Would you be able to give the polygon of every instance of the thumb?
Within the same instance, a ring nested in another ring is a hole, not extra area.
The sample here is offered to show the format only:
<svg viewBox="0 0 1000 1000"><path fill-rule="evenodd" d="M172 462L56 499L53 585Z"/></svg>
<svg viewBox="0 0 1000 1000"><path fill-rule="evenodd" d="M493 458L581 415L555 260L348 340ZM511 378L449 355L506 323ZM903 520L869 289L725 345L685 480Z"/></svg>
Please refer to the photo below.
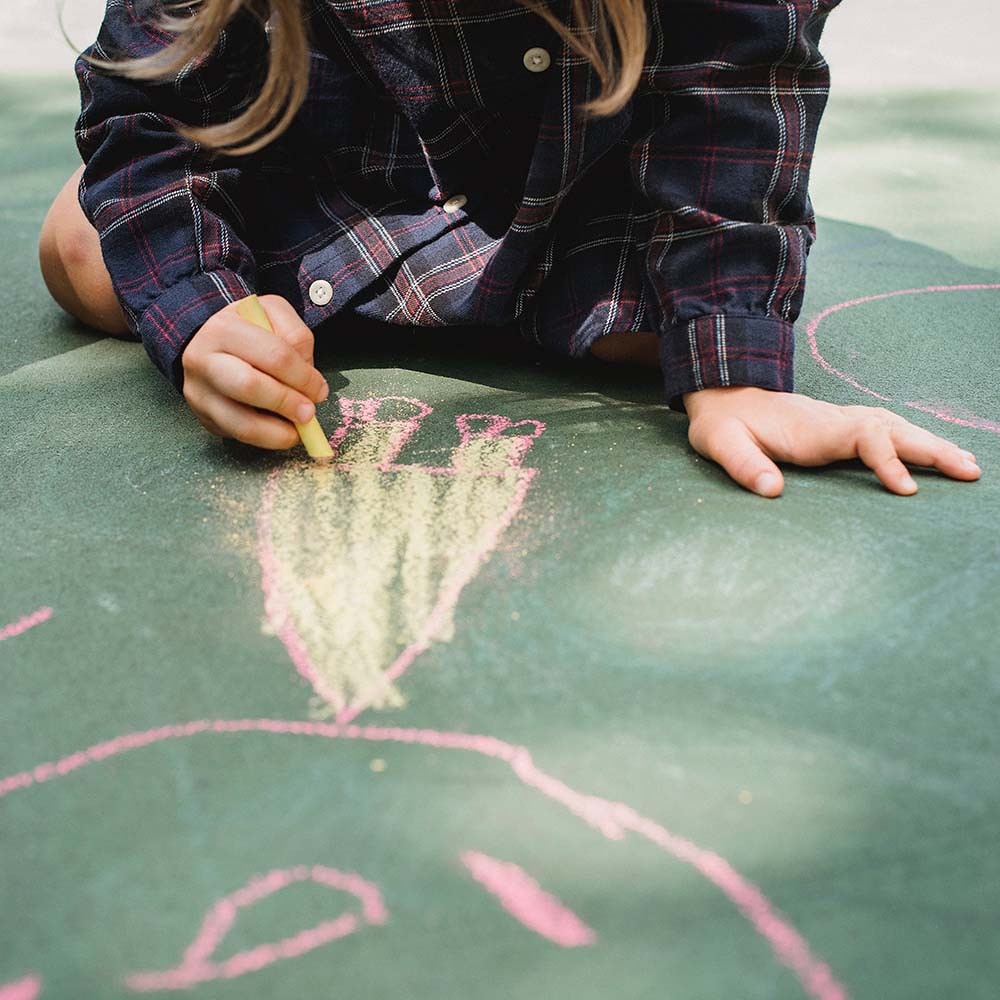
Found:
<svg viewBox="0 0 1000 1000"><path fill-rule="evenodd" d="M746 425L736 418L728 418L715 423L707 430L701 422L693 422L689 431L689 440L697 452L719 464L739 484L749 490L763 496L771 498L779 496L783 489L783 475L773 461L763 452Z"/></svg>

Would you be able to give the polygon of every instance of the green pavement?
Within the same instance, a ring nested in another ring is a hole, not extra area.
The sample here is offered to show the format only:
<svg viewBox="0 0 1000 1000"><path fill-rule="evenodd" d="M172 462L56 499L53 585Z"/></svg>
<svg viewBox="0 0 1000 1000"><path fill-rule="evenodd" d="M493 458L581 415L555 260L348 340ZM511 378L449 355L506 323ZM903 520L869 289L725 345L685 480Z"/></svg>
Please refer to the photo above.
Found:
<svg viewBox="0 0 1000 1000"><path fill-rule="evenodd" d="M919 471L916 497L892 497L856 462L825 470L786 469L786 495L773 503L744 493L686 447L685 418L661 407L655 377L545 362L453 334L373 339L328 331L318 356L334 390L319 417L334 432L340 402L401 395L431 408L390 471L358 461L303 501L292 461L207 437L137 345L93 337L61 316L36 276L34 240L48 202L75 164L71 83L0 80L0 224L9 281L0 289L0 412L2 416L0 628L48 607L52 616L0 641L0 986L36 975L43 1000L130 997L134 988L187 987L200 998L607 998L984 998L996 996L1000 816L997 622L1000 609L1000 413L995 380L999 289L943 290L875 299L828 314L808 340L808 325L836 304L906 290L999 284L995 203L950 215L951 172L931 170L944 126L919 135L920 196L942 206L936 233L822 219L796 355L798 390L843 404L882 404L976 452L985 477L967 486ZM397 682L404 706L359 713L355 729L332 728L303 672L303 662L339 671L347 650L377 629L392 657L405 654L437 600L449 609ZM434 473L454 462L458 417L473 413L546 424L522 462L534 476ZM877 170L868 186L860 135L839 124L823 135L829 157L850 157L858 205L885 206ZM467 851L507 863L502 901L471 875ZM973 161L989 139L970 122L955 147ZM452 532L414 514L418 503L466 527ZM281 515L309 510L298 550ZM358 875L351 891L321 883L327 870ZM276 871L275 883L234 896L254 876ZM285 720L234 731L211 720ZM377 891L386 919L362 905Z"/></svg>

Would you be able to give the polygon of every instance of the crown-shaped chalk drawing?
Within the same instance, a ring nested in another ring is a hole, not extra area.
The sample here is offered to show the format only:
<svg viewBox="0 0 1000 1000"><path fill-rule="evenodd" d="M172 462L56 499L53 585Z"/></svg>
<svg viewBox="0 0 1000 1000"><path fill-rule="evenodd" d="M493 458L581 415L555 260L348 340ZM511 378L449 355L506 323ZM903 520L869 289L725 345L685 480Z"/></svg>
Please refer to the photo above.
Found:
<svg viewBox="0 0 1000 1000"><path fill-rule="evenodd" d="M521 464L545 425L535 420L514 421L497 414L464 414L456 417L458 439L447 466L398 464L399 453L433 411L431 407L415 399L389 396L359 400L340 399L342 422L330 439L336 455L333 464L289 464L274 471L265 486L258 521L258 550L267 621L286 648L294 664L337 720L345 723L367 708L400 707L404 700L395 682L432 643L452 638L454 609L464 587L479 571L520 509L537 471Z"/></svg>

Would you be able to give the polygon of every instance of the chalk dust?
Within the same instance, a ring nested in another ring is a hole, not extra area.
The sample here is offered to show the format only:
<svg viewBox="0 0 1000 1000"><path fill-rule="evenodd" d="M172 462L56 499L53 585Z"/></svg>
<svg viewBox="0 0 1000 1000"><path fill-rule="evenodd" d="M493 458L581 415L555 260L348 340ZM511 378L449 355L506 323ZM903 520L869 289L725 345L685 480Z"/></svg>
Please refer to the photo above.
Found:
<svg viewBox="0 0 1000 1000"><path fill-rule="evenodd" d="M253 527L259 501L259 480L257 476L249 477L244 470L242 477L234 482L232 476L219 476L210 481L206 501L214 524L219 526L220 537L228 549L240 556L254 557L256 553L257 537Z"/></svg>
<svg viewBox="0 0 1000 1000"><path fill-rule="evenodd" d="M300 669L333 713L355 705L380 708L403 706L405 700L394 681L430 643L450 640L454 633L454 609L463 586L473 578L520 507L535 470L521 468L521 461L542 427L531 420L529 430L496 416L458 418L461 441L446 467L395 464L397 454L431 410L417 401L341 401L346 423L333 437L337 455L334 465L304 463L285 466L273 475L261 520L260 552L270 622Z"/></svg>

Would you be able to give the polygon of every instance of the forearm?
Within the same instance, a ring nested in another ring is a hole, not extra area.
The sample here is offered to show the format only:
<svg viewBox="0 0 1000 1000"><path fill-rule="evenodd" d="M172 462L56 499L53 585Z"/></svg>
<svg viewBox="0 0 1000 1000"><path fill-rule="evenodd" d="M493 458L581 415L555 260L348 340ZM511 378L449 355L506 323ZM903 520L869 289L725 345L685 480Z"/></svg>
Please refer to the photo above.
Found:
<svg viewBox="0 0 1000 1000"><path fill-rule="evenodd" d="M194 332L217 311L255 289L255 260L242 237L245 227L239 204L240 170L233 162L211 161L176 129L184 121L204 121L221 112L208 105L207 93L221 106L238 95L240 77L227 91L219 81L232 69L210 59L176 84L133 80L95 68L86 57L110 59L149 55L161 50L170 40L153 23L160 6L147 2L109 6L98 40L76 63L82 101L76 136L84 167L79 192L81 208L99 234L103 257L128 325L139 334L156 365L180 388L182 377L179 355ZM248 41L239 39L252 27L244 23L228 43L230 55L247 50Z"/></svg>
<svg viewBox="0 0 1000 1000"><path fill-rule="evenodd" d="M649 70L642 107L653 127L633 148L633 176L638 190L655 209L655 220L644 248L646 277L668 399L679 408L685 394L707 388L742 384L789 392L792 388L793 325L801 308L807 255L814 236L814 216L808 196L808 175L818 127L828 93L829 73L817 47L825 15L835 3L803 0L775 5L682 0L657 14L672 21L667 50Z"/></svg>

